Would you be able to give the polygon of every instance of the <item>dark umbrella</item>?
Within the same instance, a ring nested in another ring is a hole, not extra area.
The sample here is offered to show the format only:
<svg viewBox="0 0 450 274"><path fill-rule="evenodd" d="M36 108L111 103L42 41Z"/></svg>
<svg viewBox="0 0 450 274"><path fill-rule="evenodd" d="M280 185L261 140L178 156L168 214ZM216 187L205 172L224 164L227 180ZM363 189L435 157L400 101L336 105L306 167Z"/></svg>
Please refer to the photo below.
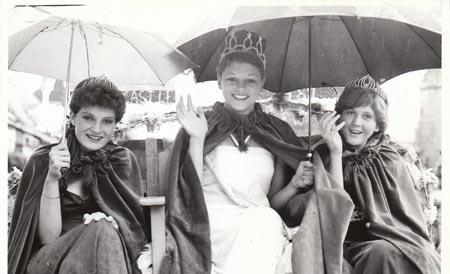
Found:
<svg viewBox="0 0 450 274"><path fill-rule="evenodd" d="M416 11L410 19L402 12L385 12L399 21L383 18L369 17L371 15L379 15L382 11L365 9L360 12L367 17L357 16L358 11L353 7L239 7L230 24L245 22L245 24L232 25L226 29L220 28L194 38L178 46L178 49L192 59L199 66L194 69L197 81L216 80L215 68L220 56L222 42L227 33L241 29L257 32L267 39L266 61L266 79L264 88L274 92L287 92L298 89L327 86L343 86L350 80L369 74L377 81L383 82L403 73L416 70L441 67L441 34L406 22L414 22L414 18L420 18L420 10ZM255 19L260 21L247 22ZM270 20L260 20L268 17ZM302 16L291 16L298 14Z"/></svg>

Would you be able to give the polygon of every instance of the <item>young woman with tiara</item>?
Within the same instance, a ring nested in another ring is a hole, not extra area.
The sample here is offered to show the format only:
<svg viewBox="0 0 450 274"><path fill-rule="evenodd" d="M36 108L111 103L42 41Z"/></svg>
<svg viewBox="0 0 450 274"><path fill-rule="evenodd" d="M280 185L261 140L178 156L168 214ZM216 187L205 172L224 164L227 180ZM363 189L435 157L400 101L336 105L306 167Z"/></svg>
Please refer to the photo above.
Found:
<svg viewBox="0 0 450 274"><path fill-rule="evenodd" d="M398 145L391 142L386 134L388 101L386 95L375 81L368 75L348 83L337 101L334 113L325 114L321 122L337 118L345 124L340 131L341 140L336 139L334 144L328 145L328 150L332 151L337 147L343 146L343 154L342 163L344 179L344 187L350 196L355 206L345 241L345 257L352 267L355 273L406 273L411 274L415 273L430 274L440 273L440 260L439 256L431 244L423 214L414 188L414 184L405 164L397 149Z"/></svg>
<svg viewBox="0 0 450 274"><path fill-rule="evenodd" d="M291 197L298 193L312 188L313 178L312 164L307 159L307 150L288 124L271 115L264 113L260 105L255 101L264 84L266 59L265 54L266 40L257 33L241 30L227 35L217 70L218 84L223 93L225 102L215 104L211 112L203 113L201 109L195 110L189 96L185 107L182 97L177 108L178 119L182 127L175 141L171 158L167 196L168 253L163 262L163 273L284 273L283 255L286 239L283 221L274 208L283 208ZM338 174L342 169L334 169Z"/></svg>

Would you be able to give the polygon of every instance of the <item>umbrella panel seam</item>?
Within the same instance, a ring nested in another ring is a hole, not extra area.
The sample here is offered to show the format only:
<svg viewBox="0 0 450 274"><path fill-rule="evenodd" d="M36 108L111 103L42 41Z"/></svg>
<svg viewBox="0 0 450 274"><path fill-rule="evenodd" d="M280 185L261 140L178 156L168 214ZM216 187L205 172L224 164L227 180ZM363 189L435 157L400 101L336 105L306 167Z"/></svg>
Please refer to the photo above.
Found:
<svg viewBox="0 0 450 274"><path fill-rule="evenodd" d="M118 33L113 31L110 29L107 28L109 27L105 25L104 28L108 30L112 33L114 33L120 37L125 41L133 48L136 50L136 51L149 66L154 71L156 76L162 84L163 83L164 83L161 78L153 67L152 64L150 64L141 52L127 39L122 35Z"/></svg>

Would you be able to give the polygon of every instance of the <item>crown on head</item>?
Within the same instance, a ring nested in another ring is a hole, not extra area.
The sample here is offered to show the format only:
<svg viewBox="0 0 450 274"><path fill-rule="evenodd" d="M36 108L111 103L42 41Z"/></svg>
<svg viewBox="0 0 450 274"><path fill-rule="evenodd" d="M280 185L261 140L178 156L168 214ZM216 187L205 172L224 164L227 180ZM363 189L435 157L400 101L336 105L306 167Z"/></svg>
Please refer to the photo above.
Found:
<svg viewBox="0 0 450 274"><path fill-rule="evenodd" d="M368 74L367 75L357 79L351 81L347 83L345 87L360 87L372 90L375 93L381 97L387 105L387 97L386 95L380 87L378 83Z"/></svg>
<svg viewBox="0 0 450 274"><path fill-rule="evenodd" d="M265 55L266 45L266 41L263 37L256 33L245 30L240 30L235 32L233 31L228 34L225 38L225 46L220 56L220 61L226 56L232 53L237 52L244 52L256 55L261 61L265 68L266 60Z"/></svg>

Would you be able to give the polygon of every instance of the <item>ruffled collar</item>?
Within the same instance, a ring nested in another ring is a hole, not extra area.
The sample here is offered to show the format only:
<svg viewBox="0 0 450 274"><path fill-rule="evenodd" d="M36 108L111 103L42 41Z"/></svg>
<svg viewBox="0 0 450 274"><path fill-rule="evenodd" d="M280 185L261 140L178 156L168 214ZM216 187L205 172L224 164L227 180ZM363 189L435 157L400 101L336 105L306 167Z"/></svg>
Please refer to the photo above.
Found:
<svg viewBox="0 0 450 274"><path fill-rule="evenodd" d="M112 162L118 160L113 156L112 152L117 146L111 142L101 149L94 151L83 151L80 144L75 135L75 131L73 125L67 129L66 134L67 143L71 158L70 167L60 180L60 187L62 190L66 190L67 186L66 182L74 179L75 178L81 178L83 186L83 192L87 195L89 187L94 183L97 183L97 178L96 173L98 172L104 174L106 173L108 168Z"/></svg>
<svg viewBox="0 0 450 274"><path fill-rule="evenodd" d="M352 159L355 160L362 160L370 158L377 153L380 149L382 144L386 142L389 138L385 135L380 135L378 136L374 136L369 139L366 144L363 148L359 150L345 142L344 140L343 145L343 159L346 160Z"/></svg>
<svg viewBox="0 0 450 274"><path fill-rule="evenodd" d="M248 146L245 140L254 131L254 127L265 121L268 121L267 114L263 112L263 111L259 103L255 103L254 108L248 115L240 115L229 109L224 106L224 103L216 102L209 117L211 117L213 121L214 119L219 120L220 127L226 128L230 128L230 132L236 137L238 143L238 147L240 151L247 151ZM213 130L211 126L210 131Z"/></svg>

